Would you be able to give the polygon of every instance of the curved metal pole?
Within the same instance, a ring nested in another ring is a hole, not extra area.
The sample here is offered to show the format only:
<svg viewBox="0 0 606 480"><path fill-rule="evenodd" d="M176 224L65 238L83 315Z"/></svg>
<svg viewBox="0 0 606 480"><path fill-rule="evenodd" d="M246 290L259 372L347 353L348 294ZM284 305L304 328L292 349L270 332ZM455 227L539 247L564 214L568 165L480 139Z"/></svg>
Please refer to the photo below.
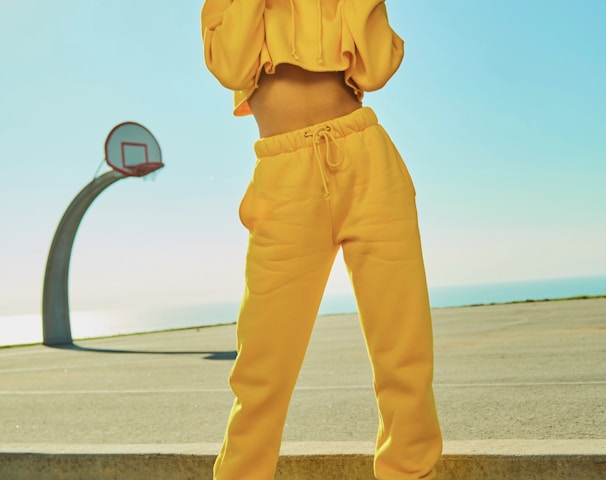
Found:
<svg viewBox="0 0 606 480"><path fill-rule="evenodd" d="M77 230L86 211L99 194L113 183L127 177L117 171L110 171L96 178L82 189L71 203L65 212L56 230L50 249L45 272L43 291L42 311L43 329L43 344L50 346L72 344L69 308L68 285L69 266L72 248Z"/></svg>

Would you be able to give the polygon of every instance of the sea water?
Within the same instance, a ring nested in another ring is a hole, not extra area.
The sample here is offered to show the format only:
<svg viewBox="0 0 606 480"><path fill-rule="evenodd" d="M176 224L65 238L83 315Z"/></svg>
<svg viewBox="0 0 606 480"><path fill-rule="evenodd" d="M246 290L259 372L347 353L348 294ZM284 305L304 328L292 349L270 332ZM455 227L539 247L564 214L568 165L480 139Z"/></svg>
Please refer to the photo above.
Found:
<svg viewBox="0 0 606 480"><path fill-rule="evenodd" d="M233 323L236 320L240 302L224 302L189 305L170 305L159 307L137 307L91 311L72 311L70 314L72 337L76 339L183 328ZM430 299L432 308L438 308L532 300L542 300L583 296L606 295L606 276L572 278L475 285L430 287ZM22 315L0 316L0 346L16 345L42 342L42 322L40 313ZM321 304L320 315L356 313L355 299L351 293L338 295L326 295Z"/></svg>

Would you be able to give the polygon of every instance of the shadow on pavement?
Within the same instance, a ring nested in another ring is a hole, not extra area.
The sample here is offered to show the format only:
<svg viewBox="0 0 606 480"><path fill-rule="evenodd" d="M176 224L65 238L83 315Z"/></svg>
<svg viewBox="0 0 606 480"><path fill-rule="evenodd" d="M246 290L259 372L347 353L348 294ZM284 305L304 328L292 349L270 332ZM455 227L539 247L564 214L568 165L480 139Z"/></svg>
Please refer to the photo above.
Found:
<svg viewBox="0 0 606 480"><path fill-rule="evenodd" d="M139 354L162 355L201 355L208 360L234 360L237 355L237 351L161 351L139 350L132 350L101 348L84 347L76 344L68 344L62 345L49 346L49 348L53 348L67 350L73 350L87 352L122 354Z"/></svg>

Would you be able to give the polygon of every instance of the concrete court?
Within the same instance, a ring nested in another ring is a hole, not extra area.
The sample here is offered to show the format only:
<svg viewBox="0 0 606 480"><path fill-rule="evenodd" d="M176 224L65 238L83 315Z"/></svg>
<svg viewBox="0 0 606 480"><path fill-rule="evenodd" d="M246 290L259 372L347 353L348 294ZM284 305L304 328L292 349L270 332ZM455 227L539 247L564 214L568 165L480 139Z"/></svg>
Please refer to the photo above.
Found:
<svg viewBox="0 0 606 480"><path fill-rule="evenodd" d="M39 345L0 349L0 480L40 479L113 478L212 479L210 468L221 438L232 399L226 379L235 354L234 325L76 341L74 348L58 349ZM435 390L445 441L445 455L438 467L444 480L465 479L572 478L582 480L606 478L606 298L442 309L434 310L436 370ZM325 479L372 480L372 444L377 423L370 370L356 315L319 317L293 400L284 433L284 448L276 479Z"/></svg>

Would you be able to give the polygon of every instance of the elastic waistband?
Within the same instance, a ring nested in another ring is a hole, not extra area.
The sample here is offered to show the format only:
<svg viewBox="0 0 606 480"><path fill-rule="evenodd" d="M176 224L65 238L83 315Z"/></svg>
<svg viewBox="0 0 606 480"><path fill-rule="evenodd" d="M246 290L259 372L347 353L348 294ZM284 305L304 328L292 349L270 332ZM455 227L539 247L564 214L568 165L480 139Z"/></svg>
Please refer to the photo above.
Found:
<svg viewBox="0 0 606 480"><path fill-rule="evenodd" d="M328 129L334 138L340 138L363 130L368 127L378 123L376 115L370 107L361 107L350 114L286 133L260 139L254 143L255 154L260 158L275 155L313 146L313 133L323 128Z"/></svg>

